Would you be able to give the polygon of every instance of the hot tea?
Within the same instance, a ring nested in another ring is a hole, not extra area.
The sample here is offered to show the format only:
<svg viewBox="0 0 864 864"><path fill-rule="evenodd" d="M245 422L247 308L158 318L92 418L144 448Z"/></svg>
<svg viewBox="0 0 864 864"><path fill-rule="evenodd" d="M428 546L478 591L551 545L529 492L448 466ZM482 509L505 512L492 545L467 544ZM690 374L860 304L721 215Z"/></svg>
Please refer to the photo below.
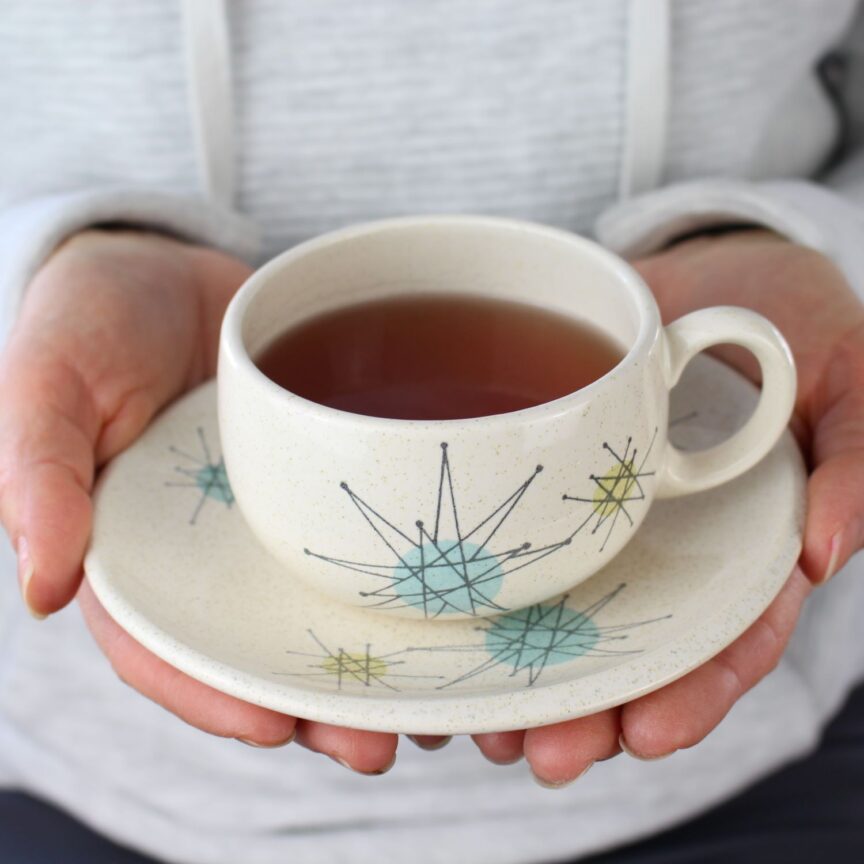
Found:
<svg viewBox="0 0 864 864"><path fill-rule="evenodd" d="M548 402L573 392L602 377L622 359L624 351L603 332L578 319L527 304L469 295L415 295L391 297L340 308L307 320L279 335L256 359L258 367L277 384L309 400L344 411L386 418L428 420L469 418L511 412Z"/></svg>

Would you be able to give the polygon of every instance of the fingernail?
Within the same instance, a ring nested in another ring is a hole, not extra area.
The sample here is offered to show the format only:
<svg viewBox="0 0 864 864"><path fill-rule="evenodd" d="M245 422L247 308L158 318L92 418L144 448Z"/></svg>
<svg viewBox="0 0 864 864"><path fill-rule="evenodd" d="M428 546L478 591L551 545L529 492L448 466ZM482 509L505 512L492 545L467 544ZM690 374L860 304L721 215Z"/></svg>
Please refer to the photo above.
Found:
<svg viewBox="0 0 864 864"><path fill-rule="evenodd" d="M44 620L47 616L36 611L30 604L28 597L28 587L32 578L34 570L32 561L30 557L29 546L25 537L21 536L18 542L17 552L18 556L18 575L21 593L25 606L32 617L37 620Z"/></svg>
<svg viewBox="0 0 864 864"><path fill-rule="evenodd" d="M511 759L506 760L494 759L483 754L486 759L494 765L503 766L513 765L521 761L524 757L524 753L520 753Z"/></svg>
<svg viewBox="0 0 864 864"><path fill-rule="evenodd" d="M489 761L496 765L502 766L506 766L513 765L520 762L524 758L524 754L520 754L509 760L497 760L489 759Z"/></svg>
<svg viewBox="0 0 864 864"><path fill-rule="evenodd" d="M428 744L422 743L413 735L406 736L417 746L421 749L428 751L435 751L443 748L452 740L452 736L446 736L434 744Z"/></svg>
<svg viewBox="0 0 864 864"><path fill-rule="evenodd" d="M548 789L561 789L572 784L584 776L593 766L595 762L591 760L577 776L569 780L558 782L551 782L542 779L532 772L532 776L535 782L542 787Z"/></svg>
<svg viewBox="0 0 864 864"><path fill-rule="evenodd" d="M296 734L296 729L289 737L283 741L271 744L264 744L245 738L236 738L237 741L245 745L258 749L277 749L286 746L294 741Z"/></svg>
<svg viewBox="0 0 864 864"><path fill-rule="evenodd" d="M649 762L654 761L659 761L669 757L673 753L667 753L656 756L649 757L640 755L631 750L627 745L622 733L619 737L619 745L624 752L631 757L641 761Z"/></svg>
<svg viewBox="0 0 864 864"><path fill-rule="evenodd" d="M834 534L831 539L829 549L830 551L828 564L824 575L820 581L820 584L824 583L831 579L835 574L837 570L840 556L842 541L843 530L841 529Z"/></svg>
<svg viewBox="0 0 864 864"><path fill-rule="evenodd" d="M396 761L396 754L394 753L393 757L387 765L380 769L369 771L361 771L352 767L345 759L335 756L331 756L329 757L345 768L355 773L365 776L378 776L387 773L394 765Z"/></svg>

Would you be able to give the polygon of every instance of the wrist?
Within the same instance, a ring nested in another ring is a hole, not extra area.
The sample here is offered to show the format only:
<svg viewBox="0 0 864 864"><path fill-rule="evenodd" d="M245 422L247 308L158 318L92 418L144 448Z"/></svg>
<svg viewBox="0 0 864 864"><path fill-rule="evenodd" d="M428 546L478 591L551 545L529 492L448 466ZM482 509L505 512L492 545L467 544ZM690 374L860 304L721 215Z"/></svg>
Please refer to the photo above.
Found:
<svg viewBox="0 0 864 864"><path fill-rule="evenodd" d="M112 253L116 255L131 254L140 254L147 251L158 251L160 255L181 253L185 250L196 248L196 244L187 242L168 232L122 223L105 223L91 226L69 235L59 242L46 259L43 267L51 262L59 255L75 254L86 255L97 253Z"/></svg>
<svg viewBox="0 0 864 864"><path fill-rule="evenodd" d="M762 225L742 222L743 223L730 223L691 230L675 235L653 254L661 254L687 246L698 244L703 245L707 243L751 241L756 242L776 241L796 245L789 238Z"/></svg>

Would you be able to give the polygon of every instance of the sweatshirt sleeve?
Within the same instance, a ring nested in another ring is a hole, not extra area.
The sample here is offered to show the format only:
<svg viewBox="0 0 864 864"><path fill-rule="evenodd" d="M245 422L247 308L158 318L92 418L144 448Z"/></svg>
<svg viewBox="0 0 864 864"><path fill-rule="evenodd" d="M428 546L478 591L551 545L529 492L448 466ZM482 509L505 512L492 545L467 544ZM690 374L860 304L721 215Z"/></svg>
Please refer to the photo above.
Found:
<svg viewBox="0 0 864 864"><path fill-rule="evenodd" d="M858 14L841 41L833 51L843 72L827 90L838 114L843 157L820 182L803 179L782 179L753 182L722 179L710 179L675 184L616 205L603 212L594 227L599 241L626 257L634 258L656 251L680 235L721 225L740 223L763 226L828 256L837 264L859 296L864 300L864 4L860 4Z"/></svg>
<svg viewBox="0 0 864 864"><path fill-rule="evenodd" d="M655 252L680 235L721 225L738 223L765 227L828 256L838 265L860 297L864 300L864 206L859 202L852 176L847 176L841 185L834 187L804 180L783 180L760 182L708 180L675 184L620 203L603 212L595 224L595 233L600 242L627 258L635 258ZM864 188L864 175L858 181Z"/></svg>
<svg viewBox="0 0 864 864"><path fill-rule="evenodd" d="M250 262L258 255L259 235L253 223L237 213L223 209L203 199L132 187L112 187L103 189L70 192L42 197L15 204L0 212L0 346L4 343L17 313L25 288L35 273L57 245L70 236L89 227L110 223L169 233L184 240L221 249Z"/></svg>

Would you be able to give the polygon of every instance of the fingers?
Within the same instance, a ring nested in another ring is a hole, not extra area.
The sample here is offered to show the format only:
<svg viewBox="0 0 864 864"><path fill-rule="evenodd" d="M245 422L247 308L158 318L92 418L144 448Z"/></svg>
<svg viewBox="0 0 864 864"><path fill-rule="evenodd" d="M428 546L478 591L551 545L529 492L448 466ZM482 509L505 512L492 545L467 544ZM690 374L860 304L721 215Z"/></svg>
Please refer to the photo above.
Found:
<svg viewBox="0 0 864 864"><path fill-rule="evenodd" d="M126 683L194 727L218 736L235 738L258 746L271 747L287 743L293 738L296 722L295 718L247 703L217 691L189 677L149 652L114 622L95 597L86 580L78 593L78 600L90 630L120 678Z"/></svg>
<svg viewBox="0 0 864 864"><path fill-rule="evenodd" d="M699 742L718 724L738 699L776 666L794 629L804 601L812 589L802 571L796 567L783 589L766 611L739 639L706 664L666 687L622 707L585 717L520 732L508 732L473 736L479 748L491 761L505 763L517 759L521 749L540 785L557 788L568 784L581 776L597 761L613 757L623 748L638 758L655 759Z"/></svg>
<svg viewBox="0 0 864 864"><path fill-rule="evenodd" d="M837 348L831 364L823 377L811 410L814 430L812 449L814 468L808 484L808 506L802 564L805 573L816 584L825 581L837 572L864 543L864 335L856 330Z"/></svg>
<svg viewBox="0 0 864 864"><path fill-rule="evenodd" d="M91 490L95 468L132 443L162 405L214 371L218 329L225 304L249 271L246 266L214 251L195 248L163 237L117 232L86 232L65 244L44 266L31 283L0 369L0 518L19 554L19 577L28 607L39 616L58 610L72 599L80 583L82 559L91 527Z"/></svg>
<svg viewBox="0 0 864 864"><path fill-rule="evenodd" d="M717 726L736 701L776 666L790 638L804 601L812 589L802 571L796 567L780 594L758 620L737 640L712 660L675 682L624 706L621 719L622 731L621 743L632 755L645 759L660 758L677 750L695 745Z"/></svg>
<svg viewBox="0 0 864 864"><path fill-rule="evenodd" d="M387 772L395 763L398 738L396 734L355 730L312 721L298 720L296 742L315 752L324 754L355 772L368 775L379 775Z"/></svg>
<svg viewBox="0 0 864 864"><path fill-rule="evenodd" d="M524 752L536 779L542 785L556 788L569 784L587 772L596 761L609 758L620 752L619 742L621 709L616 708L593 715L542 727L526 730L524 742Z"/></svg>
<svg viewBox="0 0 864 864"><path fill-rule="evenodd" d="M0 375L0 403L4 407L0 422L0 518L19 556L19 577L25 601L32 612L41 617L66 605L74 596L81 579L81 562L89 535L91 523L90 489L93 481L93 442L99 422L84 388L74 371L60 364L42 361L37 348L26 355L13 349L5 359Z"/></svg>
<svg viewBox="0 0 864 864"><path fill-rule="evenodd" d="M864 545L864 448L856 449L830 459L817 467L811 476L808 487L808 509L801 565L810 580L817 585L831 578Z"/></svg>
<svg viewBox="0 0 864 864"><path fill-rule="evenodd" d="M64 464L33 464L10 485L10 497L17 494L18 500L6 524L10 525L10 535L16 536L19 556L19 579L23 600L34 617L43 617L65 606L75 595L81 580L81 562L87 545L92 517L92 506L90 496Z"/></svg>
<svg viewBox="0 0 864 864"><path fill-rule="evenodd" d="M452 740L452 736L428 735L408 735L407 737L417 746L424 750L431 751L437 750L443 748Z"/></svg>
<svg viewBox="0 0 864 864"><path fill-rule="evenodd" d="M495 733L488 733L476 734L472 736L474 742L486 758L493 763L501 765L511 764L520 760L523 756L523 748L524 730Z"/></svg>
<svg viewBox="0 0 864 864"><path fill-rule="evenodd" d="M329 756L347 767L364 774L382 774L394 764L398 735L348 729L295 718L238 700L191 678L150 653L114 622L95 597L86 580L78 593L78 600L93 636L119 676L124 682L194 727L218 736L235 738L257 747L277 747L295 740L304 747Z"/></svg>

